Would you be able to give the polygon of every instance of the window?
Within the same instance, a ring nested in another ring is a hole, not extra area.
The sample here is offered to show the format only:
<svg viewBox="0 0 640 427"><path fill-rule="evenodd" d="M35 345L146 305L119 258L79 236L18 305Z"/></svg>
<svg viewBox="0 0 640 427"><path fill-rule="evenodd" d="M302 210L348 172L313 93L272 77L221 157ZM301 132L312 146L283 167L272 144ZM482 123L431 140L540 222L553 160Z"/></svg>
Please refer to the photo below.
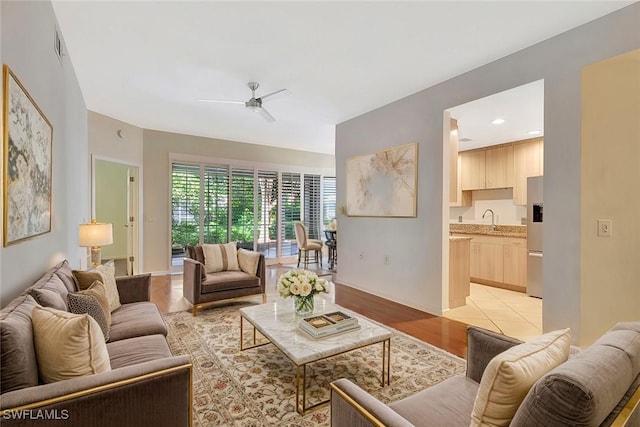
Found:
<svg viewBox="0 0 640 427"><path fill-rule="evenodd" d="M227 167L213 166L205 166L203 177L203 221L202 225L203 233L203 243L225 243L229 241L228 231L229 229L228 217L229 195L229 172Z"/></svg>
<svg viewBox="0 0 640 427"><path fill-rule="evenodd" d="M282 224L281 231L281 256L297 255L298 250L295 238L295 230L294 223L300 220L301 197L300 192L300 173L293 173L283 172L281 175L281 220Z"/></svg>
<svg viewBox="0 0 640 427"><path fill-rule="evenodd" d="M268 258L277 258L277 228L278 224L277 220L278 210L278 172L274 171L259 171L257 173L258 180L257 185L258 194L257 199L258 206L257 213L257 245L256 249Z"/></svg>
<svg viewBox="0 0 640 427"><path fill-rule="evenodd" d="M255 207L254 198L254 171L251 169L237 169L233 168L231 174L231 192L230 196L231 202L231 241L238 242L238 246L250 250L254 250L254 226L255 222L254 211Z"/></svg>
<svg viewBox="0 0 640 427"><path fill-rule="evenodd" d="M326 227L336 216L336 177L323 177L323 223Z"/></svg>
<svg viewBox="0 0 640 427"><path fill-rule="evenodd" d="M321 175L304 174L304 219L303 221L307 228L308 237L311 239L321 239L322 232L321 203Z"/></svg>
<svg viewBox="0 0 640 427"><path fill-rule="evenodd" d="M199 225L200 221L200 167L196 165L173 164L172 173L172 257L184 258L185 252L186 245L195 245L199 243L200 239Z"/></svg>

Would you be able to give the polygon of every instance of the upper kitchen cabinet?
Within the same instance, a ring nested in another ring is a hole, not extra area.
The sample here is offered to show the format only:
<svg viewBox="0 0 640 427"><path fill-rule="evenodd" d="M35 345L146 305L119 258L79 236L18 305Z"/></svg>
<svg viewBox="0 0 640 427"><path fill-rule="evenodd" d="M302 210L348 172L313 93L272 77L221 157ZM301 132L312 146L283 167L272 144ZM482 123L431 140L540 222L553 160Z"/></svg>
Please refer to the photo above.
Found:
<svg viewBox="0 0 640 427"><path fill-rule="evenodd" d="M544 174L543 155L544 143L542 138L537 138L514 144L514 165L515 179L513 192L514 200L514 204L519 205L526 205L527 201L527 178L533 176L540 176Z"/></svg>
<svg viewBox="0 0 640 427"><path fill-rule="evenodd" d="M514 150L512 145L495 148L487 149L485 155L486 160L485 173L485 189L509 188L514 186Z"/></svg>
<svg viewBox="0 0 640 427"><path fill-rule="evenodd" d="M461 172L460 176L461 180L461 191L485 189L485 150L474 150L472 151L465 151L460 153L460 160Z"/></svg>
<svg viewBox="0 0 640 427"><path fill-rule="evenodd" d="M460 152L461 160L461 187L462 191L471 190L493 189L513 187L514 183L514 167L513 148L510 144L494 148Z"/></svg>

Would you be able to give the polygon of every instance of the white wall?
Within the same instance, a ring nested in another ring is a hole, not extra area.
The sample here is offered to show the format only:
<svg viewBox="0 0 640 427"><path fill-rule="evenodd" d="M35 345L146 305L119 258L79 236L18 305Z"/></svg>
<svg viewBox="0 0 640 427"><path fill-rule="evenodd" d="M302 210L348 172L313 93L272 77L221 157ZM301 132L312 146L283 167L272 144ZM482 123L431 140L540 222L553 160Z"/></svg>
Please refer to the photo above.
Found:
<svg viewBox="0 0 640 427"><path fill-rule="evenodd" d="M232 159L259 163L311 167L333 171L335 167L334 156L295 150L185 135L148 130L144 130L144 200L144 267L146 271L157 272L165 272L169 270L170 244L170 177L171 169L169 153L189 155L201 160L209 158Z"/></svg>
<svg viewBox="0 0 640 427"><path fill-rule="evenodd" d="M78 224L89 219L87 143L87 120L86 107L69 56L64 56L60 61L53 50L53 38L57 24L51 3L46 1L31 2L11 1L2 1L0 5L1 17L1 51L2 63L8 64L53 125L52 232L0 249L0 299L0 307L4 305L39 278L49 267L66 258L74 268L82 267L84 248L78 247Z"/></svg>
<svg viewBox="0 0 640 427"><path fill-rule="evenodd" d="M513 197L513 189L480 190L472 192L472 205L468 207L451 207L449 210L449 221L458 222L458 217L462 216L464 223L472 223L491 224L491 215L487 214L483 220L482 216L486 209L491 209L494 211L495 223L505 225L522 225L522 218L526 218L526 206L519 206L514 204Z"/></svg>
<svg viewBox="0 0 640 427"><path fill-rule="evenodd" d="M107 158L111 160L142 165L143 161L143 129L127 123L89 110L88 115L88 127L89 149L90 155L98 156L102 158ZM124 137L120 138L117 133L121 129L124 133Z"/></svg>
<svg viewBox="0 0 640 427"><path fill-rule="evenodd" d="M444 198L443 163L448 163L448 150L443 154L443 110L540 79L545 80L545 182L544 186L545 204L544 324L545 331L568 326L573 329L575 343L580 335L580 260L581 209L580 74L585 65L640 47L640 2L614 13L363 115L337 125L336 156L338 205L345 205L345 162L349 157L415 141L419 142L418 197L418 217L414 219L366 218L339 218L341 233L339 242L340 264L337 280L399 302L437 314L442 312L443 276L443 253L447 253L448 209L448 186ZM384 252L390 256L391 264L386 266L379 260ZM360 260L357 254L363 250L372 255Z"/></svg>

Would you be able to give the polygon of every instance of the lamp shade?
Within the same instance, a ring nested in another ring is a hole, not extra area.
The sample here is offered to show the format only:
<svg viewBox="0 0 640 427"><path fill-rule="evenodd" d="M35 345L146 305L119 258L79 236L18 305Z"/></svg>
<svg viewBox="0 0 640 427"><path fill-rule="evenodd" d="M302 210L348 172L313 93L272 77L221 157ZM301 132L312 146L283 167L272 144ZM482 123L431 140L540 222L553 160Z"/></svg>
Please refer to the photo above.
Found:
<svg viewBox="0 0 640 427"><path fill-rule="evenodd" d="M112 244L113 242L112 224L108 223L94 223L96 222L88 224L80 224L79 229L79 246L85 247L102 246Z"/></svg>

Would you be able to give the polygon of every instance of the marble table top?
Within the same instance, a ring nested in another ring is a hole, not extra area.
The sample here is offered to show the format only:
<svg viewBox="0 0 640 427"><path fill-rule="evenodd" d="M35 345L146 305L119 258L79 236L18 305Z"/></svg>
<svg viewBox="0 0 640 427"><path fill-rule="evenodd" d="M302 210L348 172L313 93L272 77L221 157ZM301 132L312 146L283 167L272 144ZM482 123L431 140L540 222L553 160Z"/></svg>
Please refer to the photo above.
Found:
<svg viewBox="0 0 640 427"><path fill-rule="evenodd" d="M298 366L369 345L390 339L392 335L389 329L374 323L342 307L316 296L313 315L321 314L336 311L341 311L358 319L360 329L353 330L319 339L313 339L296 328L301 317L296 315L293 308L293 301L289 299L277 298L275 301L240 309L241 315L276 346L293 362Z"/></svg>

